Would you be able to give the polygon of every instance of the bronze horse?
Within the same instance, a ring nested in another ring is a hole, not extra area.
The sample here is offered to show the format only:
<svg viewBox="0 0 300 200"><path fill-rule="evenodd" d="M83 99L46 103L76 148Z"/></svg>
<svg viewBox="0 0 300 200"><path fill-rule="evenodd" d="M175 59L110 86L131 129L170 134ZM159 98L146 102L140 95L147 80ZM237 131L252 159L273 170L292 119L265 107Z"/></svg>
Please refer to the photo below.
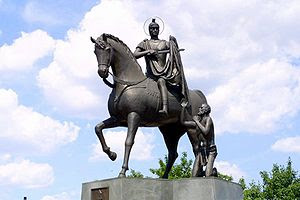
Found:
<svg viewBox="0 0 300 200"><path fill-rule="evenodd" d="M199 146L197 137L194 130L189 130L180 123L180 115L182 107L180 103L180 98L175 90L169 91L169 112L168 116L161 116L158 111L161 106L160 94L156 82L146 77L138 63L127 45L118 38L109 34L103 34L96 39L91 38L92 42L95 43L95 52L98 63L98 74L108 86L112 87L112 91L109 97L108 106L110 117L96 125L95 131L101 143L103 151L108 155L111 160L115 160L117 155L107 146L102 130L119 126L128 127L122 168L118 177L124 177L128 168L129 157L138 127L158 127L163 135L168 151L168 162L163 177L168 179L168 175L178 155L177 148L180 137L187 131L191 143L193 147L194 154L197 154ZM200 106L204 103L207 103L206 99L202 92L198 90L190 91L190 105L188 111L189 115L187 120L191 120L191 116L196 115ZM109 74L109 68L111 66L114 83L112 84L106 79Z"/></svg>

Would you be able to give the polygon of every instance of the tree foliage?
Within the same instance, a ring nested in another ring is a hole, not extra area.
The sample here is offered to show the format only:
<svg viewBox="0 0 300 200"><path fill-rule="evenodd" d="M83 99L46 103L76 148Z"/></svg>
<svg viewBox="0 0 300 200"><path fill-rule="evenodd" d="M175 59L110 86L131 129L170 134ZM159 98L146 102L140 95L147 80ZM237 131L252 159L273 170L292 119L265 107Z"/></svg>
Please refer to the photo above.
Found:
<svg viewBox="0 0 300 200"><path fill-rule="evenodd" d="M263 171L259 172L262 179L262 184L258 183L256 184L253 180L249 185L249 187L244 188L244 200L300 200L300 178L297 174L297 171L293 170L292 166L292 162L290 158L287 163L287 167L274 164L271 172Z"/></svg>
<svg viewBox="0 0 300 200"><path fill-rule="evenodd" d="M192 171L192 166L193 162L190 158L190 160L187 159L187 153L185 152L183 152L181 157L180 159L180 163L178 164L174 164L169 174L169 179L189 178L191 177ZM160 159L159 160L159 168L155 169L150 169L150 172L160 178L162 177L165 171L166 167L167 160L167 156L165 154L164 160ZM232 176L222 174L218 172L218 177L222 179L227 181L231 181L233 180Z"/></svg>
<svg viewBox="0 0 300 200"><path fill-rule="evenodd" d="M188 177L191 177L191 172L192 160L188 160L187 157L187 153L183 151L182 156L180 159L180 163L178 164L174 164L169 174L169 179L190 178ZM166 167L167 160L167 156L165 154L164 161L161 159L159 159L159 168L157 169L152 169L151 167L150 172L153 174L159 177L160 178L162 177L165 171Z"/></svg>
<svg viewBox="0 0 300 200"><path fill-rule="evenodd" d="M233 181L233 177L229 175L223 174L222 175L219 171L218 173L218 177L221 179L228 181Z"/></svg>
<svg viewBox="0 0 300 200"><path fill-rule="evenodd" d="M181 157L180 158L180 163L178 164L175 163L172 168L169 174L169 179L189 178L191 177L191 175L193 160L187 158L187 153L183 152ZM162 177L165 171L166 167L167 159L167 154L166 156L165 154L164 159L165 160L159 159L159 168L155 169L154 168L150 168L150 172L160 178ZM131 168L130 173L127 177L132 178L144 178L144 175L140 172L139 172L132 169ZM233 180L232 176L222 174L218 172L218 177L222 179L227 181L231 181Z"/></svg>
<svg viewBox="0 0 300 200"><path fill-rule="evenodd" d="M141 172L133 170L132 168L130 171L130 174L126 177L131 178L144 178L144 176Z"/></svg>

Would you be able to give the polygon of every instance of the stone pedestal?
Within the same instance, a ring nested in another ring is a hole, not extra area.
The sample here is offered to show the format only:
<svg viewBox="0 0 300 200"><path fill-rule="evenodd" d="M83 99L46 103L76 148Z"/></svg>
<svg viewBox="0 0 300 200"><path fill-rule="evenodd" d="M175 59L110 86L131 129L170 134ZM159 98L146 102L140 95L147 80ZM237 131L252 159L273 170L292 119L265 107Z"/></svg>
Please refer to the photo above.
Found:
<svg viewBox="0 0 300 200"><path fill-rule="evenodd" d="M134 178L119 178L96 181L87 183L83 183L81 200L242 200L243 198L242 189L240 185L235 183L229 182L213 177L209 177L207 178L191 178L175 180L156 179L144 178L146 179Z"/></svg>

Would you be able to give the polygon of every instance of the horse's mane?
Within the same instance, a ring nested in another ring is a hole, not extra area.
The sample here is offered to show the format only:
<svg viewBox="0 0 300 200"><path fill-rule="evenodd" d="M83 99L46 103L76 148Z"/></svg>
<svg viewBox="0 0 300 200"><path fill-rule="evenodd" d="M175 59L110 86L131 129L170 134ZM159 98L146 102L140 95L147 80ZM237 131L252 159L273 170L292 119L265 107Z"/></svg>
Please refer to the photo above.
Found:
<svg viewBox="0 0 300 200"><path fill-rule="evenodd" d="M120 44L124 47L125 51L129 56L132 60L133 61L138 64L138 63L135 57L130 49L122 40L115 36L111 34L103 33L101 36L103 37L104 34L104 37L108 38Z"/></svg>

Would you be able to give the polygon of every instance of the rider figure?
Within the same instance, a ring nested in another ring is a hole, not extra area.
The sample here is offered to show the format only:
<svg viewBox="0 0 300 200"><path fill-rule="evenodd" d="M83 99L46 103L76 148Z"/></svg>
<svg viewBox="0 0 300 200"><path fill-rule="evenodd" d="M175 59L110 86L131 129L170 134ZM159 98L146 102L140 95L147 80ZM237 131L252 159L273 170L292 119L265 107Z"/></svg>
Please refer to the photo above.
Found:
<svg viewBox="0 0 300 200"><path fill-rule="evenodd" d="M144 56L146 61L146 76L156 81L161 95L162 103L162 109L158 112L165 115L168 115L168 91L166 85L166 81L163 77L164 72L166 64L167 52L163 53L159 53L158 51L165 50L169 50L169 42L165 40L158 39L159 31L159 26L153 18L152 21L149 25L149 31L151 39L150 40L146 39L139 43L135 50L134 55L137 59Z"/></svg>

